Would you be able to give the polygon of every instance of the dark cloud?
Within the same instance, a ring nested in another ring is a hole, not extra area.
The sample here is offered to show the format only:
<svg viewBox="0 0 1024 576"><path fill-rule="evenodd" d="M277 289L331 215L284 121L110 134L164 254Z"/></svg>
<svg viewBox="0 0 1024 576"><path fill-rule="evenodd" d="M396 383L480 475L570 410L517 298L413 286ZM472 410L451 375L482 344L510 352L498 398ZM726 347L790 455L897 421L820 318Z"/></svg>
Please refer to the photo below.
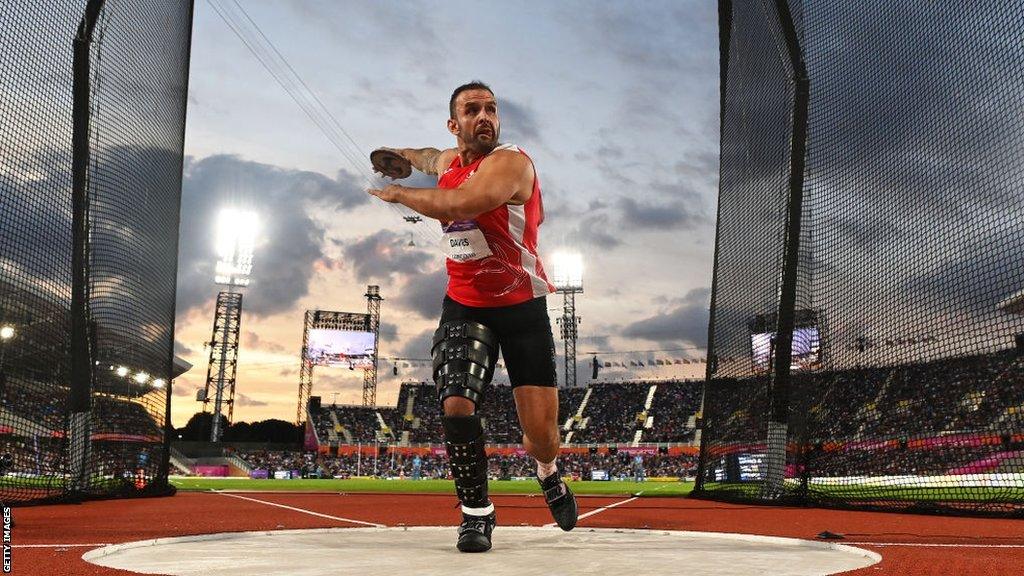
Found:
<svg viewBox="0 0 1024 576"><path fill-rule="evenodd" d="M247 349L255 349L273 353L285 353L289 351L282 345L262 339L256 332L250 331L246 331L244 334L244 338L243 347Z"/></svg>
<svg viewBox="0 0 1024 576"><path fill-rule="evenodd" d="M570 245L585 246L591 249L609 250L620 246L622 242L619 237L612 232L617 228L612 225L609 216L604 213L596 213L584 217L573 230L568 233L566 237Z"/></svg>
<svg viewBox="0 0 1024 576"><path fill-rule="evenodd" d="M600 10L578 11L572 16L577 24L583 23L588 26L588 33L597 40L591 46L609 51L628 69L657 74L669 73L676 75L713 77L718 68L707 69L706 62L717 58L717 44L706 40L717 35L717 13L714 3L695 0L687 2L656 2L645 5L645 10L638 11L627 5L607 4Z"/></svg>
<svg viewBox="0 0 1024 576"><path fill-rule="evenodd" d="M719 154L718 150L695 150L685 154L673 165L673 169L678 175L696 178L704 178L711 174L717 178L719 166Z"/></svg>
<svg viewBox="0 0 1024 576"><path fill-rule="evenodd" d="M681 342L701 347L706 346L709 320L709 306L710 288L698 288L690 291L680 300L677 306L665 312L629 324L622 331L623 336L658 342Z"/></svg>
<svg viewBox="0 0 1024 576"><path fill-rule="evenodd" d="M407 340L401 351L400 356L406 358L426 359L430 357L431 345L435 328L429 328Z"/></svg>
<svg viewBox="0 0 1024 576"><path fill-rule="evenodd" d="M692 229L706 222L706 218L702 214L702 207L694 202L674 201L663 203L641 203L634 199L629 197L619 199L618 206L621 211L623 223L638 230L651 229Z"/></svg>
<svg viewBox="0 0 1024 576"><path fill-rule="evenodd" d="M400 306L417 314L426 319L436 319L440 316L442 300L445 294L447 286L447 273L443 268L433 272L423 273L409 277L399 296L395 300Z"/></svg>
<svg viewBox="0 0 1024 576"><path fill-rule="evenodd" d="M181 357L193 354L194 350L180 341L176 340L174 342L174 354Z"/></svg>
<svg viewBox="0 0 1024 576"><path fill-rule="evenodd" d="M396 324L382 321L379 326L379 338L380 342L395 342L398 338L398 327Z"/></svg>
<svg viewBox="0 0 1024 576"><path fill-rule="evenodd" d="M234 156L218 155L186 163L183 186L178 288L178 312L183 313L210 301L218 291L212 280L216 257L214 253L214 229L219 210L228 205L256 210L260 219L260 239L253 268L252 287L243 298L246 313L265 315L290 309L298 299L307 294L314 264L323 258L322 249L324 230L312 215L331 211L351 209L367 202L367 195L356 178L342 171L333 179L318 173L298 171L243 160Z"/></svg>
<svg viewBox="0 0 1024 576"><path fill-rule="evenodd" d="M501 122L501 141L519 144L540 144L544 141L540 132L538 119L535 112L527 106L506 98L502 98L500 94L496 96L499 102L499 111Z"/></svg>
<svg viewBox="0 0 1024 576"><path fill-rule="evenodd" d="M434 258L432 254L420 248L407 246L409 238L385 229L365 237L344 244L343 253L345 263L353 267L357 279L361 282L368 282L372 279L385 280L400 275L415 275Z"/></svg>

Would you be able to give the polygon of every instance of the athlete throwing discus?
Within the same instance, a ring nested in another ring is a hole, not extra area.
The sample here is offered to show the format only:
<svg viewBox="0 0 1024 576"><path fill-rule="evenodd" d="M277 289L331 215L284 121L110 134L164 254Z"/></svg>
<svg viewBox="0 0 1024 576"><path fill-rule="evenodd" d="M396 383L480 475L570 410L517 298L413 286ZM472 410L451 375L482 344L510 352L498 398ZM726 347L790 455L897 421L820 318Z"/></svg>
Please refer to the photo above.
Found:
<svg viewBox="0 0 1024 576"><path fill-rule="evenodd" d="M480 81L458 87L451 96L447 126L457 145L449 149L386 149L401 156L419 171L438 176L437 188L414 188L393 184L368 192L386 202L400 203L423 215L441 221L449 280L432 349L434 379L444 411L442 420L450 463L463 518L458 534L458 550L465 552L489 551L497 515L488 494L486 438L476 409L492 377L499 352L504 360L512 386L525 449L536 461L538 478L554 520L564 530L571 530L577 522L577 500L563 481L556 460L560 447L554 342L546 305L546 295L554 291L537 252L539 227L544 217L539 181L530 157L514 144L499 144L500 126L497 101L492 90Z"/></svg>

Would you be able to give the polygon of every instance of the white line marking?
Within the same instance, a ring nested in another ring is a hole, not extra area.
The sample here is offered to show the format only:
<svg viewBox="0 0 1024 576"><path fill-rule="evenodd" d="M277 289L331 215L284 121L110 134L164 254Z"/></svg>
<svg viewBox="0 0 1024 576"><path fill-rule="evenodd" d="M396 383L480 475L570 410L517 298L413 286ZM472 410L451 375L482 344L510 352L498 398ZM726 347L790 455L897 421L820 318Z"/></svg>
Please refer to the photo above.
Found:
<svg viewBox="0 0 1024 576"><path fill-rule="evenodd" d="M655 492L663 489L669 486L669 484L667 483L657 488L651 489L650 492ZM646 490L643 490L636 493L635 496L640 496L646 492Z"/></svg>
<svg viewBox="0 0 1024 576"><path fill-rule="evenodd" d="M378 528L387 527L381 524L351 519L328 515L300 508L285 505L261 500L240 495L221 492L213 489L211 492L222 496L235 498L263 504L270 506L277 507L310 515L334 520Z"/></svg>
<svg viewBox="0 0 1024 576"><path fill-rule="evenodd" d="M1024 548L1024 544L977 544L923 543L897 543L889 542L885 543L873 542L845 542L841 542L846 545L863 546L890 547L925 547L948 548L999 548L1020 549Z"/></svg>
<svg viewBox="0 0 1024 576"><path fill-rule="evenodd" d="M631 497L631 498L608 505L578 516L579 521L612 508L631 502L638 499L638 497ZM543 526L546 528L557 526L557 523L550 523Z"/></svg>
<svg viewBox="0 0 1024 576"><path fill-rule="evenodd" d="M11 546L14 548L59 548L82 547L94 547L109 546L111 543L95 543L93 544L15 544Z"/></svg>

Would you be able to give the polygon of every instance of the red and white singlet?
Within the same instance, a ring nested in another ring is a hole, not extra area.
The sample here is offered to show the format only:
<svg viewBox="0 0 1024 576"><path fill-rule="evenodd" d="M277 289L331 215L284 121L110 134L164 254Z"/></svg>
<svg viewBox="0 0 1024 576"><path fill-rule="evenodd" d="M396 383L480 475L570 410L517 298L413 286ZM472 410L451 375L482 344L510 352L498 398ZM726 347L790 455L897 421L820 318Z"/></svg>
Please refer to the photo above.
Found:
<svg viewBox="0 0 1024 576"><path fill-rule="evenodd" d="M442 246L447 256L448 296L460 304L473 307L494 307L515 305L555 291L554 286L548 281L537 251L538 229L544 218L539 180L535 174L532 193L525 205L506 204L478 216L472 220L451 222L444 226ZM461 157L457 156L439 178L438 188L456 189L474 174L485 156L466 166L461 166ZM498 145L495 150L511 150L527 155L514 144Z"/></svg>

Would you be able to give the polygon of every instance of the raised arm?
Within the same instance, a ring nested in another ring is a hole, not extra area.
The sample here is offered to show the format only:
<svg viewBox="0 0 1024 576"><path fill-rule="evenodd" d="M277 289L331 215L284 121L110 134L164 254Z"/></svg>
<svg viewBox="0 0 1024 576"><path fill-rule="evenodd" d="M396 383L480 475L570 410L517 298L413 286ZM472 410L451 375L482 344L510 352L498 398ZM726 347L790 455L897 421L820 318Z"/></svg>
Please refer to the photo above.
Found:
<svg viewBox="0 0 1024 576"><path fill-rule="evenodd" d="M467 220L507 203L521 204L526 202L532 193L534 170L531 162L521 154L509 151L498 151L493 153L481 164L473 178L464 182L459 188L451 189L429 188L414 188L391 184L382 189L369 189L369 193L385 201L400 203L425 216L443 221Z"/></svg>
<svg viewBox="0 0 1024 576"><path fill-rule="evenodd" d="M391 149L395 152L410 161L413 167L426 174L436 175L443 171L452 160L457 153L456 149L439 150L434 148L422 148L418 149L404 148L402 149Z"/></svg>

